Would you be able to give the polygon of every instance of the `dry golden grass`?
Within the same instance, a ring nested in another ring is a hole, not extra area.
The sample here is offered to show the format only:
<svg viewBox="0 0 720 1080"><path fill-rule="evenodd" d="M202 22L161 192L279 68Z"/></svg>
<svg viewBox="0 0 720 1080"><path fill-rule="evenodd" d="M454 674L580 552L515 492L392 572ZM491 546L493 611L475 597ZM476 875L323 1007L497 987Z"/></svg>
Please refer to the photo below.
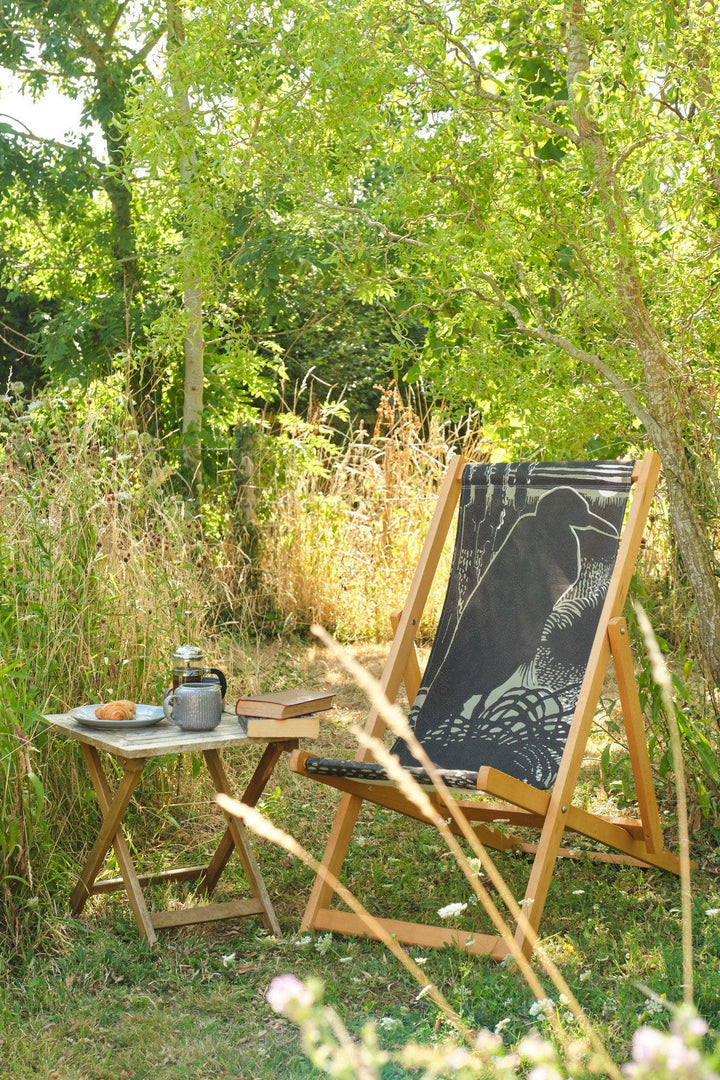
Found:
<svg viewBox="0 0 720 1080"><path fill-rule="evenodd" d="M480 448L478 437L451 437L438 421L439 411L422 416L391 387L383 393L377 425L372 435L362 428L347 440L340 453L326 461L322 474L305 472L293 487L275 491L275 510L263 526L261 565L263 588L287 627L305 627L315 622L328 628L341 640L382 640L388 637L390 615L402 607L436 501L437 493L450 454L465 449L478 455ZM432 591L420 631L424 635L435 626L442 598L441 587ZM445 579L451 551L447 551L438 578Z"/></svg>

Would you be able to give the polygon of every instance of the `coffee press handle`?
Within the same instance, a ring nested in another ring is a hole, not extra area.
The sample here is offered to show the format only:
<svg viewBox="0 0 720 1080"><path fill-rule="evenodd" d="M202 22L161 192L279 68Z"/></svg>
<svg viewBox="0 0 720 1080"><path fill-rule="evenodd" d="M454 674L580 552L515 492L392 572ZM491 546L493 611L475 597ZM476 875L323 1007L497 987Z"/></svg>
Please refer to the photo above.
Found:
<svg viewBox="0 0 720 1080"><path fill-rule="evenodd" d="M204 673L216 675L220 683L222 700L224 700L227 692L227 681L225 675L219 669L213 668L206 668Z"/></svg>

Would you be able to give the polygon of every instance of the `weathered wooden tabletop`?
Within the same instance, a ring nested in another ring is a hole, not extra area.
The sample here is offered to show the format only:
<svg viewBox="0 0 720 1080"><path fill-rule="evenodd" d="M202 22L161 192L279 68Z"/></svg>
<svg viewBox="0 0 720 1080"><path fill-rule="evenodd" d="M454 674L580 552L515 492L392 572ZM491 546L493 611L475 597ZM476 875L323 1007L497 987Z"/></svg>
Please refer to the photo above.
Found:
<svg viewBox="0 0 720 1080"><path fill-rule="evenodd" d="M125 759L146 758L185 752L198 752L241 745L253 745L284 741L281 737L273 736L271 740L264 738L249 738L242 733L237 716L234 712L225 711L219 725L211 731L184 731L164 718L152 726L123 730L118 728L102 730L84 726L67 713L46 715L44 719L55 728L80 742L114 754ZM297 737L287 738L288 742L297 742Z"/></svg>

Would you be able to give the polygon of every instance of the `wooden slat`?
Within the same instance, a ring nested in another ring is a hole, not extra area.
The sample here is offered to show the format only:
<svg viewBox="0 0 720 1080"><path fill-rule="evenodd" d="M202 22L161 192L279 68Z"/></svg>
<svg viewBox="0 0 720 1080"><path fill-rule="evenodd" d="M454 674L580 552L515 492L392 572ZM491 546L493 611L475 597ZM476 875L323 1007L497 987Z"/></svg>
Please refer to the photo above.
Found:
<svg viewBox="0 0 720 1080"><path fill-rule="evenodd" d="M264 906L258 898L212 904L152 913L151 917L153 925L156 929L185 926L236 918L242 918L257 915L263 916L265 912Z"/></svg>
<svg viewBox="0 0 720 1080"><path fill-rule="evenodd" d="M478 772L477 784L478 790L503 799L521 808L542 816L546 814L550 801L550 796L548 792L533 787L497 769L485 765Z"/></svg>
<svg viewBox="0 0 720 1080"><path fill-rule="evenodd" d="M648 851L643 839L633 839L626 830L611 821L590 813L578 807L570 806L567 812L567 827L591 839L596 840L643 861L674 873L679 873L679 857L664 849L657 852Z"/></svg>
<svg viewBox="0 0 720 1080"><path fill-rule="evenodd" d="M277 938L282 935L266 886L256 862L245 827L242 822L227 812L223 811L252 895L260 900L263 910L263 923ZM204 750L204 757L216 791L234 797L218 750Z"/></svg>
<svg viewBox="0 0 720 1080"><path fill-rule="evenodd" d="M283 753L297 748L297 740L279 742L275 741L268 743L241 798L242 803L254 807L262 794L278 761ZM203 891L212 894L235 848L232 831L227 827L203 876L200 887Z"/></svg>
<svg viewBox="0 0 720 1080"><path fill-rule="evenodd" d="M149 874L137 874L137 880L142 887L153 884L161 884L179 881L188 881L197 879L204 873L206 866L201 866L180 868ZM90 890L92 894L107 894L125 889L126 885L123 877L117 878L108 878L96 881Z"/></svg>
<svg viewBox="0 0 720 1080"><path fill-rule="evenodd" d="M618 617L609 621L608 632L628 746L635 783L637 800L644 829L644 838L648 851L660 852L664 846L660 817L655 792L654 781L643 722L642 712L625 618Z"/></svg>
<svg viewBox="0 0 720 1080"><path fill-rule="evenodd" d="M408 661L403 676L403 680L405 688L408 705L412 707L420 687L422 679L422 675L416 646L414 641L409 654ZM397 632L402 612L391 613L390 620L394 635Z"/></svg>
<svg viewBox="0 0 720 1080"><path fill-rule="evenodd" d="M124 776L113 798L109 785L101 766L99 754L96 748L88 745L80 745L100 809L104 816L104 825L122 808L112 843L128 897L141 936L145 938L152 947L157 939L129 849L122 832L120 821L123 817L131 796L139 780L145 763L143 759L130 762L123 762ZM87 898L85 890L91 890L100 867L98 865L87 878L81 878L71 896L71 909L76 913L82 909ZM125 782L129 785L129 796L119 798ZM100 837L95 847L102 846Z"/></svg>
<svg viewBox="0 0 720 1080"><path fill-rule="evenodd" d="M428 947L440 947L444 945L456 946L466 952L476 955L489 955L498 960L503 958L509 951L506 943L500 937L484 934L479 934L448 928L391 919L380 918L376 919L390 935L394 936L404 944ZM358 936L374 937L360 917L353 913L328 909L320 909L317 913L315 923L316 929Z"/></svg>
<svg viewBox="0 0 720 1080"><path fill-rule="evenodd" d="M660 468L659 456L650 450L638 466L636 486L619 546L618 554L585 673L568 738L551 798L537 853L527 887L526 898L533 901L528 918L532 927L537 930L547 896L557 854L567 820L567 810L575 789L610 656L608 622L621 614L641 543L645 524ZM516 940L528 956L532 950L525 935L518 929Z"/></svg>
<svg viewBox="0 0 720 1080"><path fill-rule="evenodd" d="M650 868L650 864L645 860L636 858L628 855L611 852L574 848L560 848L556 857L572 860L581 860L586 859L590 861L611 864L635 866L644 869ZM519 849L524 853L535 855L538 849L538 844L526 843Z"/></svg>

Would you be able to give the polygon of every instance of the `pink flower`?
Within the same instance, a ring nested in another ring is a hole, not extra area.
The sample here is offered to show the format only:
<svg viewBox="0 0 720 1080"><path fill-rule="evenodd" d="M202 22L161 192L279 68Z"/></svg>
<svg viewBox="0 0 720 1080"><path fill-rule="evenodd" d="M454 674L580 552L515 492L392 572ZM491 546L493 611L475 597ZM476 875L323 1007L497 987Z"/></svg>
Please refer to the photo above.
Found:
<svg viewBox="0 0 720 1080"><path fill-rule="evenodd" d="M291 1010L311 1007L315 1001L312 991L307 987L295 976L290 973L273 978L266 995L268 1001L274 1012L287 1014Z"/></svg>

